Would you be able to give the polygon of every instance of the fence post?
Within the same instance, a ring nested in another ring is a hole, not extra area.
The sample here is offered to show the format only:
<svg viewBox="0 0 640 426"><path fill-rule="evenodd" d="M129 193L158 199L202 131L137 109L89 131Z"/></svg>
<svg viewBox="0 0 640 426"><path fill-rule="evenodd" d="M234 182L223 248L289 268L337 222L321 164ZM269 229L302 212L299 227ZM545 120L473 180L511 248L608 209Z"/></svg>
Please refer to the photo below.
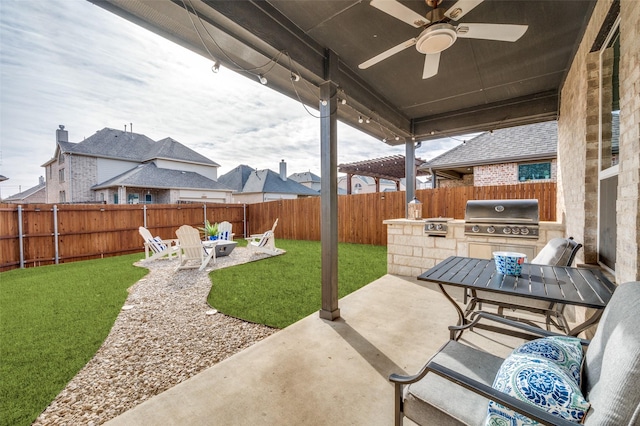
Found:
<svg viewBox="0 0 640 426"><path fill-rule="evenodd" d="M20 264L20 268L23 269L24 267L24 252L23 229L23 222L22 205L18 205L18 222L19 242Z"/></svg>
<svg viewBox="0 0 640 426"><path fill-rule="evenodd" d="M246 238L247 236L247 222L246 207L246 203L243 203L243 238Z"/></svg>
<svg viewBox="0 0 640 426"><path fill-rule="evenodd" d="M204 215L203 226L205 226L207 219L207 208L206 204L207 203L203 204L203 211Z"/></svg>
<svg viewBox="0 0 640 426"><path fill-rule="evenodd" d="M147 207L145 203L143 206L143 216L144 214L143 221L143 225L146 229L147 227Z"/></svg>
<svg viewBox="0 0 640 426"><path fill-rule="evenodd" d="M59 242L58 221L58 215L57 217L58 210L57 205L54 205L53 208L54 233L55 260L55 264L59 264Z"/></svg>

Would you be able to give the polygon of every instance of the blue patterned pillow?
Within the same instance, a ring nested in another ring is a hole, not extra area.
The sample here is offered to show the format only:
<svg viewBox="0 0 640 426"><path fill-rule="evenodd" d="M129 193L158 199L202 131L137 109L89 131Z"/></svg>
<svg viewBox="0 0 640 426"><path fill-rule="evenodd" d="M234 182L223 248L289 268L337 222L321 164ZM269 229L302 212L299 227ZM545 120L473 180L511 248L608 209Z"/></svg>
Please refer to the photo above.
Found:
<svg viewBox="0 0 640 426"><path fill-rule="evenodd" d="M574 337L564 336L552 336L531 341L526 343L515 349L512 353L526 355L533 357L547 360L558 366L574 379L579 386L581 379L581 366L583 358L583 350L579 339Z"/></svg>
<svg viewBox="0 0 640 426"><path fill-rule="evenodd" d="M552 358L564 359L564 353L562 349L567 350L562 340L560 344L556 341L549 345L529 342L514 351L503 363L494 380L493 388L543 409L550 413L579 424L583 419L590 406L583 396L579 385L572 373L572 369L568 372L563 363L556 364ZM495 426L537 425L539 423L500 404L490 400L486 425ZM549 346L556 349L549 351Z"/></svg>

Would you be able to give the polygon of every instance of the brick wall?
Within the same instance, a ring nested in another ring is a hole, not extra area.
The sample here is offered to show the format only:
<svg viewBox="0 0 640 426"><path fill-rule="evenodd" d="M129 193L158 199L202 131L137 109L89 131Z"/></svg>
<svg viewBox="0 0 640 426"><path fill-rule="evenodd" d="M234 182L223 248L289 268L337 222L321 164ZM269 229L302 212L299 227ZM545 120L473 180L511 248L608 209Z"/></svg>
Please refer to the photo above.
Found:
<svg viewBox="0 0 640 426"><path fill-rule="evenodd" d="M438 186L442 188L450 188L464 186L474 186L474 174L465 174L461 180L449 179L438 180Z"/></svg>
<svg viewBox="0 0 640 426"><path fill-rule="evenodd" d="M511 185L520 183L519 178L519 165L524 164L531 164L529 163L504 163L500 164L478 166L474 167L474 186ZM550 179L535 180L537 182L555 182L557 177L557 162L555 159L550 161L551 163L551 174Z"/></svg>
<svg viewBox="0 0 640 426"><path fill-rule="evenodd" d="M71 172L73 174L72 179L72 186L73 202L92 202L97 200L95 192L90 188L94 185L98 183L97 178L97 160L95 157L77 156L71 156L71 161L72 165Z"/></svg>
<svg viewBox="0 0 640 426"><path fill-rule="evenodd" d="M621 0L621 27L620 91L621 97L620 104L621 108L620 139L620 166L617 209L618 213L617 217L618 231L616 277L620 282L640 280L639 268L640 262L639 238L640 218L640 3L636 0Z"/></svg>
<svg viewBox="0 0 640 426"><path fill-rule="evenodd" d="M68 163L69 161L65 158L64 163L59 163L57 160L53 162L47 167L46 176L47 202L54 204L60 202L60 191L65 191L68 202L70 199L69 187L70 178L69 180ZM65 169L65 178L64 182L60 182L59 175L61 169Z"/></svg>
<svg viewBox="0 0 640 426"><path fill-rule="evenodd" d="M578 263L597 261L598 168L598 139L599 129L598 110L599 60L597 52L589 52L612 3L612 0L599 0L561 91L561 99L558 126L558 219L566 221L566 232L584 243L584 251L578 254ZM620 0L621 25L620 100L621 111L620 134L620 167L617 208L618 235L616 245L617 249L616 282L639 280L638 267L639 261L638 238L638 228L640 224L640 134L640 32L640 3L636 0Z"/></svg>

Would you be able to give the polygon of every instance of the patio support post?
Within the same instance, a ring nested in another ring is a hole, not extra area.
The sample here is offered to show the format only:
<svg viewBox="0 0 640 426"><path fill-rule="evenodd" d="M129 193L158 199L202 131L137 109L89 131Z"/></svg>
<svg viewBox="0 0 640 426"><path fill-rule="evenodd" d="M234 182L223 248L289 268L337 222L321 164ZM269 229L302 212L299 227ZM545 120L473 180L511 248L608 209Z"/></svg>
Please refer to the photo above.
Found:
<svg viewBox="0 0 640 426"><path fill-rule="evenodd" d="M338 306L338 280L337 276L338 260L338 233L337 160L337 91L338 85L332 80L338 76L338 57L333 51L327 50L325 54L325 80L320 86L320 94L321 158L321 253L322 307L320 311L320 317L332 321L340 317L340 312Z"/></svg>
<svg viewBox="0 0 640 426"><path fill-rule="evenodd" d="M405 186L406 190L405 213L405 217L408 218L408 203L414 199L415 195L416 167L415 164L415 145L413 141L409 137L405 143L405 149L406 153L405 158Z"/></svg>

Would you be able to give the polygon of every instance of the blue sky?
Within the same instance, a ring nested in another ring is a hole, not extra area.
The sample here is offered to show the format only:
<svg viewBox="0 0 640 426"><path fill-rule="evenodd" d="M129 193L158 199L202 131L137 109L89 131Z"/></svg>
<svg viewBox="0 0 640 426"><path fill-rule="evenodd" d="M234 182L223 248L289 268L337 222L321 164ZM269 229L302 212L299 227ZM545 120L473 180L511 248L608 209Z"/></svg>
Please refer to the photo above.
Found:
<svg viewBox="0 0 640 426"><path fill-rule="evenodd" d="M0 197L5 197L34 186L45 170L40 166L53 156L55 148L55 129L64 124L71 142L79 142L105 127L121 129L133 122L133 132L144 134L155 140L171 137L220 164L219 176L243 163L258 169L270 168L277 171L281 158L287 162L289 173L310 171L320 175L319 120L308 113L301 104L255 81L224 68L214 75L211 70L212 61L160 37L84 0L0 0L0 174L10 179L0 184ZM338 164L404 153L404 146L392 147L342 123L338 131ZM416 153L418 158L429 159L455 146L460 141L442 140L423 143Z"/></svg>

